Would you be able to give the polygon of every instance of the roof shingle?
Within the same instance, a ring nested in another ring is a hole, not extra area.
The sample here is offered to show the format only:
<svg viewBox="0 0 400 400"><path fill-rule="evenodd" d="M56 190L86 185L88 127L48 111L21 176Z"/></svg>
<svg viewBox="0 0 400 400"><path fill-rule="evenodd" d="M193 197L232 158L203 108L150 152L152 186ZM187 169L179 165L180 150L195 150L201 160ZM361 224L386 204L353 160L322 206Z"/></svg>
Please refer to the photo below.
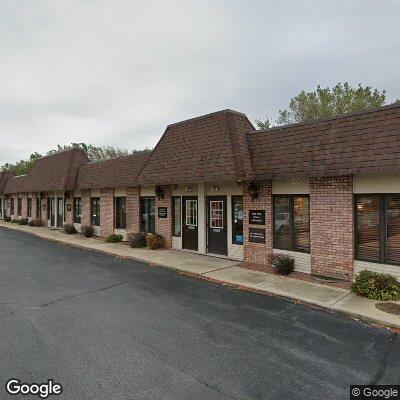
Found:
<svg viewBox="0 0 400 400"><path fill-rule="evenodd" d="M77 187L80 189L93 189L108 188L131 187L135 186L135 180L144 166L150 155L145 153L143 154L139 153L98 162L91 162L81 166L78 174Z"/></svg>
<svg viewBox="0 0 400 400"><path fill-rule="evenodd" d="M221 111L169 125L155 148L137 180L137 185L185 183L223 181L235 181L243 179L252 179L253 174L249 151L247 146L245 133L255 128L245 115L231 110Z"/></svg>
<svg viewBox="0 0 400 400"><path fill-rule="evenodd" d="M308 123L304 123L274 128L263 131L255 131L248 134L247 139L249 146L256 178L261 179L304 177L338 176L342 175L388 173L400 172L400 103L380 108Z"/></svg>

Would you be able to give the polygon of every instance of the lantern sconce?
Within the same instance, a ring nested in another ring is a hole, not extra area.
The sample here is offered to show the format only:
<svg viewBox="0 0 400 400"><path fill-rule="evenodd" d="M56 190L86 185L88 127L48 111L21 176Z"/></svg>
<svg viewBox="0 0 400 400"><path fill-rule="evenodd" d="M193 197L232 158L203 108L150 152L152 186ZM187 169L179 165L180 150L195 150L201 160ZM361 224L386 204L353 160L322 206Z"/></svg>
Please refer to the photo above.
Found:
<svg viewBox="0 0 400 400"><path fill-rule="evenodd" d="M259 194L259 186L257 182L253 181L251 181L248 187L248 191L252 200L253 201L258 198Z"/></svg>
<svg viewBox="0 0 400 400"><path fill-rule="evenodd" d="M68 199L66 200L70 199L71 193L70 195L70 191L66 190L68 191L65 191L64 195L65 199Z"/></svg>
<svg viewBox="0 0 400 400"><path fill-rule="evenodd" d="M157 186L155 190L155 194L159 200L162 199L164 199L164 190L161 186Z"/></svg>

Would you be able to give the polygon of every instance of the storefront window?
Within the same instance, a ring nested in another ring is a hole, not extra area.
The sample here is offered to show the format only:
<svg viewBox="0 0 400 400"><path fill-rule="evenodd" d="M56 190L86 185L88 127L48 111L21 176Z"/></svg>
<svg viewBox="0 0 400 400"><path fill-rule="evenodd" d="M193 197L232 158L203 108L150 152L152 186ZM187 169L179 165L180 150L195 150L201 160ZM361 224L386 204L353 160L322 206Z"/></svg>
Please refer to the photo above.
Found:
<svg viewBox="0 0 400 400"><path fill-rule="evenodd" d="M274 198L274 247L278 249L303 252L310 252L310 211L309 196L305 195L276 195Z"/></svg>
<svg viewBox="0 0 400 400"><path fill-rule="evenodd" d="M186 226L197 226L197 200L186 200Z"/></svg>
<svg viewBox="0 0 400 400"><path fill-rule="evenodd" d="M17 213L18 211L18 216L21 216L22 214L22 198L18 198L17 203L17 208L18 206Z"/></svg>
<svg viewBox="0 0 400 400"><path fill-rule="evenodd" d="M400 194L391 194L385 195L356 195L356 258L359 260L400 265Z"/></svg>
<svg viewBox="0 0 400 400"><path fill-rule="evenodd" d="M32 198L28 198L27 201L27 213L28 217L32 217Z"/></svg>
<svg viewBox="0 0 400 400"><path fill-rule="evenodd" d="M235 244L242 245L243 243L243 196L232 196L232 233L233 235L232 239L232 243Z"/></svg>
<svg viewBox="0 0 400 400"><path fill-rule="evenodd" d="M155 233L155 197L140 197L141 209L141 231L149 233Z"/></svg>
<svg viewBox="0 0 400 400"><path fill-rule="evenodd" d="M91 224L95 226L100 226L100 198L96 197L92 198L91 199Z"/></svg>
<svg viewBox="0 0 400 400"><path fill-rule="evenodd" d="M37 218L41 218L42 201L41 198L37 197L36 206L36 216Z"/></svg>
<svg viewBox="0 0 400 400"><path fill-rule="evenodd" d="M126 227L126 197L115 197L114 201L115 205L115 228L118 229L125 229Z"/></svg>
<svg viewBox="0 0 400 400"><path fill-rule="evenodd" d="M15 208L14 203L14 198L11 198L10 201L10 211L11 215L14 215L14 206Z"/></svg>
<svg viewBox="0 0 400 400"><path fill-rule="evenodd" d="M74 200L74 223L81 223L81 197L75 197Z"/></svg>
<svg viewBox="0 0 400 400"><path fill-rule="evenodd" d="M213 200L211 201L210 202L210 227L213 228L218 229L222 229L224 228L223 224L224 212L223 201L218 201Z"/></svg>
<svg viewBox="0 0 400 400"><path fill-rule="evenodd" d="M173 197L172 202L173 200L173 205L172 203L173 209L173 236L181 237L181 198L179 197Z"/></svg>

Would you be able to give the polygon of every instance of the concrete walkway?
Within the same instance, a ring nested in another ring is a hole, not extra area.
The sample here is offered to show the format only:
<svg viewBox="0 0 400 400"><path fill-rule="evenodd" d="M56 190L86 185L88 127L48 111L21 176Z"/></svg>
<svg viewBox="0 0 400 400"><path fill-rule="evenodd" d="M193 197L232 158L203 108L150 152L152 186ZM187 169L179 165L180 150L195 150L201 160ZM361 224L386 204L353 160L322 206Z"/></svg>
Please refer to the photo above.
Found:
<svg viewBox="0 0 400 400"><path fill-rule="evenodd" d="M249 270L237 266L238 261L201 255L193 253L173 250L165 250L133 249L123 243L107 243L98 238L86 238L78 234L74 235L68 235L59 230L26 226L0 221L0 226L18 231L29 233L42 238L82 248L106 253L118 257L128 258L146 262L152 265L157 265L169 268L183 273L195 275L225 284L229 284L244 288L285 297L348 314L356 318L391 327L400 328L400 316L389 314L379 310L375 307L376 301L356 296L348 290L271 274Z"/></svg>

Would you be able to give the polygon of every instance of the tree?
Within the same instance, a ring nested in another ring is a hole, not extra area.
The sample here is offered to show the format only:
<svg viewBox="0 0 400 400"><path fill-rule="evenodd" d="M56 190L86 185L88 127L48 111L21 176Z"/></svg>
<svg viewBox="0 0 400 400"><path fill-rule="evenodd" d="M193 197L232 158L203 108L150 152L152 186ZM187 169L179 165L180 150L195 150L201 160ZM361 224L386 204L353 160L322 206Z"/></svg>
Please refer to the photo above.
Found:
<svg viewBox="0 0 400 400"><path fill-rule="evenodd" d="M386 98L386 90L380 91L369 86L363 87L360 83L357 88L352 88L347 82L343 84L339 83L331 89L330 87L322 88L318 85L316 91L307 92L303 90L295 97L291 99L288 108L280 111L276 123L278 126L302 122L308 122L322 118L327 118L348 113L379 107L385 104ZM270 127L270 123L268 119L259 119L255 121L256 125L261 129L265 129Z"/></svg>
<svg viewBox="0 0 400 400"><path fill-rule="evenodd" d="M79 148L83 150L91 161L99 161L114 158L125 155L151 152L151 149L147 148L140 150L131 150L123 149L111 146L95 146L91 144L81 143L72 143L69 145L57 145L57 148L49 151L45 154L49 155L73 148ZM27 174L34 164L35 160L43 156L36 152L30 155L29 159L25 160L21 159L19 162L13 163L5 163L0 168L1 171L10 170L16 175L23 175Z"/></svg>

